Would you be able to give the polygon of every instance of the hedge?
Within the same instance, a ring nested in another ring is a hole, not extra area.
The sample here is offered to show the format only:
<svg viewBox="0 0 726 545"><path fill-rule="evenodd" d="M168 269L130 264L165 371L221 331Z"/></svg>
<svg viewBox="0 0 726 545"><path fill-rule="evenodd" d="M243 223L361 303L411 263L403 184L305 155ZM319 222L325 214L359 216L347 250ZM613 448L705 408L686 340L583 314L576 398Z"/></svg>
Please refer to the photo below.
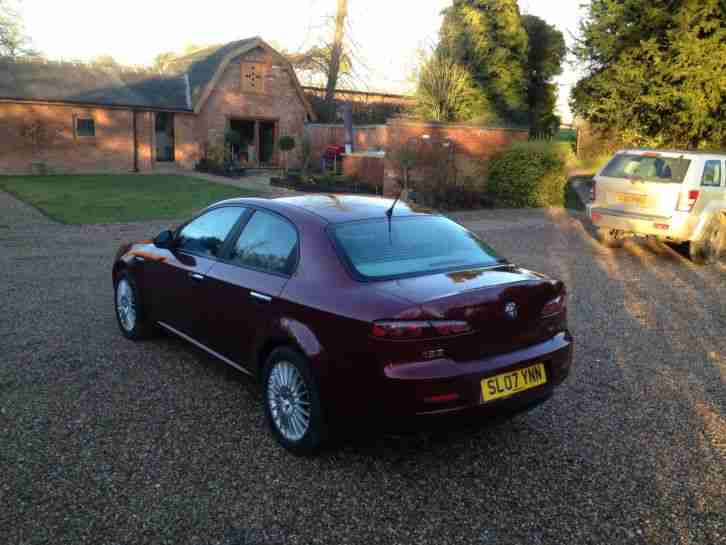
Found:
<svg viewBox="0 0 726 545"><path fill-rule="evenodd" d="M565 202L565 189L567 181L567 164L573 157L568 145L546 142L517 142L510 147L496 154L491 158L488 171L487 192L499 206L514 207L534 207L563 206Z"/></svg>

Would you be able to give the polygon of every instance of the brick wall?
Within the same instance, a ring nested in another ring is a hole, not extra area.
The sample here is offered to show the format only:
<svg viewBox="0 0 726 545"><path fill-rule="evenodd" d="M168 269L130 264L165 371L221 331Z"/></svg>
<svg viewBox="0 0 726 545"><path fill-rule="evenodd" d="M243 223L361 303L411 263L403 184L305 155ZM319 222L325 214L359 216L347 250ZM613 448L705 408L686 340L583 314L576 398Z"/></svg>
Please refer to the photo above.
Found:
<svg viewBox="0 0 726 545"><path fill-rule="evenodd" d="M497 151L510 145L516 141L524 141L528 139L529 134L527 129L510 129L486 127L458 124L427 123L395 120L391 120L385 125L373 125L354 127L354 151L362 151L382 149L386 150L396 146L406 145L410 142L441 142L448 141L453 148L453 168L460 174L467 177L474 172L481 171L482 164ZM306 132L311 142L313 164L319 164L320 158L328 144L343 145L345 141L345 133L343 125L307 124ZM367 179L374 173L380 173L385 177L384 194L389 195L397 194L400 174L390 160L386 158L384 167L366 165L365 170ZM357 160L349 162L348 170L352 173L363 168ZM410 173L412 180L426 174L415 170ZM385 162L378 159L369 159L367 163L378 161Z"/></svg>
<svg viewBox="0 0 726 545"><path fill-rule="evenodd" d="M326 147L330 145L343 145L345 142L345 133L343 125L323 124L315 124L311 123L306 125L305 130L307 135L310 140L312 153L311 164L319 164ZM388 133L386 125L368 125L354 127L354 149L361 150L385 149L387 142L387 137Z"/></svg>
<svg viewBox="0 0 726 545"><path fill-rule="evenodd" d="M454 148L451 165L452 173L457 179L478 174L480 176L487 160L496 152L509 146L516 141L526 141L529 137L528 129L497 128L456 124L429 123L402 121L397 120L387 123L389 146L416 146L420 149L433 142L441 144L447 143ZM399 168L387 157L384 168L384 196L396 196L400 189L401 174ZM408 174L411 180L424 179L427 174L424 168L414 169Z"/></svg>
<svg viewBox="0 0 726 545"><path fill-rule="evenodd" d="M127 172L133 170L133 125L132 112L128 110L70 106L14 103L0 103L0 173L62 172ZM139 132L139 169L147 170L153 167L153 124L150 113L137 113L137 124ZM77 137L74 128L74 117L92 117L95 123L95 137ZM30 139L22 135L28 126L37 122L42 129L43 137L38 140L38 145L34 145Z"/></svg>
<svg viewBox="0 0 726 545"><path fill-rule="evenodd" d="M301 143L307 112L295 89L291 76L283 66L274 62L258 49L247 54L233 61L229 64L197 117L196 130L196 138L199 143L223 141L229 118L274 120L278 122L277 140L282 135L290 135L296 139L296 148L289 156L289 166L299 166ZM264 94L243 93L241 87L242 59L249 61L268 63L265 75ZM187 145L181 139L177 138L178 145Z"/></svg>
<svg viewBox="0 0 726 545"><path fill-rule="evenodd" d="M201 154L201 147L196 135L196 124L197 118L192 114L184 114L176 113L174 117L175 155L175 162L180 166L186 169L193 169Z"/></svg>

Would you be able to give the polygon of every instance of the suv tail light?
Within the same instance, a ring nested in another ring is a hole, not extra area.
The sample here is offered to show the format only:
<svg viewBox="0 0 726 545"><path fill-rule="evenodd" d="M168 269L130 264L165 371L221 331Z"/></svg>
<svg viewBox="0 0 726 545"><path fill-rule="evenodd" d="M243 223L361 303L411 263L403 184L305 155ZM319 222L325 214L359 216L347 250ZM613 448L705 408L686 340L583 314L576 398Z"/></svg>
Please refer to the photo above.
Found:
<svg viewBox="0 0 726 545"><path fill-rule="evenodd" d="M683 192L679 194L677 209L679 211L687 212L691 212L695 205L698 198L700 194L700 190L688 190L687 195Z"/></svg>
<svg viewBox="0 0 726 545"><path fill-rule="evenodd" d="M593 181L590 190L590 201L593 202L596 200L597 193L596 188L596 183L597 182Z"/></svg>
<svg viewBox="0 0 726 545"><path fill-rule="evenodd" d="M542 313L542 317L549 317L558 314L562 312L566 309L566 292L563 291L555 298L546 303L543 308Z"/></svg>
<svg viewBox="0 0 726 545"><path fill-rule="evenodd" d="M464 321L418 321L396 320L394 321L379 321L374 323L372 329L372 336L379 339L400 340L443 337L472 332L470 325Z"/></svg>

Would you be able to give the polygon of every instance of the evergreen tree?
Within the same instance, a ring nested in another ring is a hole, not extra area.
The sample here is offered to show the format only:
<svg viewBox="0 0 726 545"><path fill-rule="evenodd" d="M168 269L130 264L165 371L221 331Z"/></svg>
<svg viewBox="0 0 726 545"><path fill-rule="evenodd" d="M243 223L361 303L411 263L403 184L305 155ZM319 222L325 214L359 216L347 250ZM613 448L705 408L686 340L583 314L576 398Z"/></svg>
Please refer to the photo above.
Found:
<svg viewBox="0 0 726 545"><path fill-rule="evenodd" d="M528 37L528 57L526 66L528 83L527 96L527 102L529 113L529 123L531 134L538 137L551 136L559 129L560 121L559 117L554 114L558 93L557 86L551 81L562 72L562 65L567 51L564 38L561 32L538 17L530 15L526 15L521 18Z"/></svg>
<svg viewBox="0 0 726 545"><path fill-rule="evenodd" d="M453 5L444 11L444 21L441 29L439 47L443 55L469 71L471 78L468 93L470 99L468 111L461 115L471 120L523 124L528 122L527 76L528 38L522 22L516 0L454 0Z"/></svg>
<svg viewBox="0 0 726 545"><path fill-rule="evenodd" d="M685 147L726 147L726 1L719 0L592 0L580 30L579 40L575 53L589 73L573 89L571 100L573 111L591 122L596 128L615 130L627 141L637 145Z"/></svg>

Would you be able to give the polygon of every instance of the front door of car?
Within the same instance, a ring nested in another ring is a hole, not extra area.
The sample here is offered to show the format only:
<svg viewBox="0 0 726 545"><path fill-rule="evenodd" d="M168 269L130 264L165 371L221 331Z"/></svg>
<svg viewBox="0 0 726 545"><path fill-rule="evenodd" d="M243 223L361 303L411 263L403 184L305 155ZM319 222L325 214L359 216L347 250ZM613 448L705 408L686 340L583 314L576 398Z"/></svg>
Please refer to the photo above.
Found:
<svg viewBox="0 0 726 545"><path fill-rule="evenodd" d="M183 226L178 232L174 241L173 249L168 252L164 260L156 263L151 274L154 307L156 320L196 340L203 331L203 323L206 306L204 298L204 285L207 274L230 241L232 232L239 221L245 209L239 206L222 206L206 212Z"/></svg>
<svg viewBox="0 0 726 545"><path fill-rule="evenodd" d="M246 367L250 367L252 353L258 341L275 318L281 311L282 303L279 297L297 265L299 244L297 230L290 221L275 213L257 209L248 220L237 240L230 244L222 261L216 262L207 273L206 292L209 303L209 314L205 323L207 339L213 349L233 361Z"/></svg>

